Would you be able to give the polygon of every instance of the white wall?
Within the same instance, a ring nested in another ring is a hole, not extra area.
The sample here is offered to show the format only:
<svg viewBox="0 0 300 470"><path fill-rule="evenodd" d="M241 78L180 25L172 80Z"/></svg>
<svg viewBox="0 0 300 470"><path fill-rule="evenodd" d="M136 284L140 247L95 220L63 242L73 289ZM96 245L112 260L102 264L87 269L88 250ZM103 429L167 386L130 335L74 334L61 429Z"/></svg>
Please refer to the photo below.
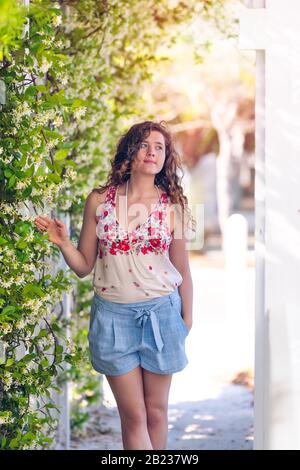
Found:
<svg viewBox="0 0 300 470"><path fill-rule="evenodd" d="M266 0L266 9L253 10L242 14L240 39L242 49L265 49L265 60L262 51L258 55L257 106L265 110L265 128L260 116L257 125L257 183L256 188L257 220L256 235L257 239L256 348L255 441L255 449L300 449L300 240L300 94L300 0ZM263 6L263 1L256 1L254 6Z"/></svg>

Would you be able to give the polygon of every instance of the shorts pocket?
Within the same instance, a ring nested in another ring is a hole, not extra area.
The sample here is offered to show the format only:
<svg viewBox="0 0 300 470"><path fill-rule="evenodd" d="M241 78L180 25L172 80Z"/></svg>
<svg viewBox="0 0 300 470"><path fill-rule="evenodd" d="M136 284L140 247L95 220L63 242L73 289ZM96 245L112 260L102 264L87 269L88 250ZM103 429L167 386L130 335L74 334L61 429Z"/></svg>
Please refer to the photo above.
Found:
<svg viewBox="0 0 300 470"><path fill-rule="evenodd" d="M111 313L107 312L101 303L94 302L91 308L90 325L89 332L88 336L89 342L95 346L97 350L101 351L111 349L113 346L114 339L113 330L113 319Z"/></svg>
<svg viewBox="0 0 300 470"><path fill-rule="evenodd" d="M95 317L95 297L93 297L90 309L89 318L89 325L88 334L88 338L89 340L91 329L92 329Z"/></svg>
<svg viewBox="0 0 300 470"><path fill-rule="evenodd" d="M189 334L189 330L184 321L182 315L182 300L180 296L178 299L179 300L175 300L174 305L176 312L178 316L178 320L181 327L181 330L186 337Z"/></svg>

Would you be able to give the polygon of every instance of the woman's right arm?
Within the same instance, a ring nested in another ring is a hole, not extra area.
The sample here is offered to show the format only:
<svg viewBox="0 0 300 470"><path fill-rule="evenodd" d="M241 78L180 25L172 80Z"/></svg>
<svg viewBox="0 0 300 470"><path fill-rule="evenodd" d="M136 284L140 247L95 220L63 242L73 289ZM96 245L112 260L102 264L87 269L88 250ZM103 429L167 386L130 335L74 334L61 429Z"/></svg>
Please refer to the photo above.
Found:
<svg viewBox="0 0 300 470"><path fill-rule="evenodd" d="M38 217L34 220L39 230L47 230L48 234L49 240L57 245L60 249L66 262L72 270L76 273L78 277L82 278L88 275L92 270L94 266L97 254L98 238L96 232L96 209L104 197L104 195L95 192L91 192L86 200L84 211L83 220L80 236L77 249L72 243L68 235L65 224L57 219L53 220L47 217Z"/></svg>

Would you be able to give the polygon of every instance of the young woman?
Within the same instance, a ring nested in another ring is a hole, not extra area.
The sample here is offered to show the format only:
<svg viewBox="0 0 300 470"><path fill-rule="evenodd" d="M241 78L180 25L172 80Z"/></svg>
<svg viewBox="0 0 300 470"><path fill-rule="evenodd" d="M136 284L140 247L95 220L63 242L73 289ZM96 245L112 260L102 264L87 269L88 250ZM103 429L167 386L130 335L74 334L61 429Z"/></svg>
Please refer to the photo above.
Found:
<svg viewBox="0 0 300 470"><path fill-rule="evenodd" d="M92 302L88 337L92 364L97 371L105 375L115 397L121 421L122 436L124 449L166 449L168 428L168 399L172 374L185 368L188 362L185 352L185 340L192 326L193 289L186 245L186 222L192 221L193 231L195 224L179 181L177 170L181 165L169 132L163 124L146 121L132 126L125 135L120 138L107 182L104 186L92 190L86 201L80 238L77 249L71 244L65 225L57 219L52 220L47 217L37 217L35 221L38 229L48 231L49 240L58 245L68 265L81 278L89 274L95 266L93 279L94 295Z"/></svg>

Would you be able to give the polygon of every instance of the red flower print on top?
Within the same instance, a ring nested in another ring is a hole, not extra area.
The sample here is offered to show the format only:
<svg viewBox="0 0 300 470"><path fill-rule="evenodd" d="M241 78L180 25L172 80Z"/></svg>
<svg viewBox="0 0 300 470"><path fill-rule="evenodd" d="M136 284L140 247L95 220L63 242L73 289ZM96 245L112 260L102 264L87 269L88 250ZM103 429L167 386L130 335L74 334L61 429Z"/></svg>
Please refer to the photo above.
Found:
<svg viewBox="0 0 300 470"><path fill-rule="evenodd" d="M130 250L130 246L128 242L124 240L122 240L121 242L120 240L119 246L118 246L121 251L126 251Z"/></svg>
<svg viewBox="0 0 300 470"><path fill-rule="evenodd" d="M103 258L103 255L107 256L108 253L112 255L124 254L129 255L132 251L136 254L146 255L149 253L162 254L167 251L172 240L172 236L166 221L166 213L168 202L168 195L164 192L162 193L156 209L151 212L146 222L137 226L132 232L128 232L120 226L115 218L115 200L116 186L111 185L109 189L104 203L101 204L100 215L96 228L96 232L99 239L100 248L99 253L99 258Z"/></svg>
<svg viewBox="0 0 300 470"><path fill-rule="evenodd" d="M155 248L160 246L160 240L158 239L154 239L150 240L150 242L151 246Z"/></svg>
<svg viewBox="0 0 300 470"><path fill-rule="evenodd" d="M155 229L151 227L148 227L148 234L150 237L155 235Z"/></svg>

